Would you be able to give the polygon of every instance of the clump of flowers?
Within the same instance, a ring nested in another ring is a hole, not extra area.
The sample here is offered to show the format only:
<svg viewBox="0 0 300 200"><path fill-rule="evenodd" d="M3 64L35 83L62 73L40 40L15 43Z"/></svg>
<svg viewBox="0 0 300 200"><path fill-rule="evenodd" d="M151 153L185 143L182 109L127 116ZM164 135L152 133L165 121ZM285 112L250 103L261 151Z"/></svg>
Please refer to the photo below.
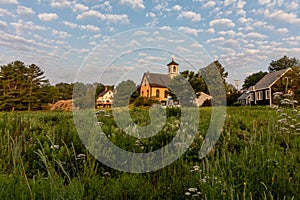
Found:
<svg viewBox="0 0 300 200"><path fill-rule="evenodd" d="M196 188L188 188L186 192L185 193L185 197L189 199L196 199L201 198L199 197L203 194Z"/></svg>
<svg viewBox="0 0 300 200"><path fill-rule="evenodd" d="M293 99L292 95L288 94L284 94L281 92L275 92L273 98L275 100L273 101L279 103L275 106L278 108L277 111L278 112L277 121L278 125L277 125L279 132L284 132L290 134L290 133L294 133L299 134L300 132L300 125L299 121L300 117L300 111L294 107L298 104L298 101Z"/></svg>

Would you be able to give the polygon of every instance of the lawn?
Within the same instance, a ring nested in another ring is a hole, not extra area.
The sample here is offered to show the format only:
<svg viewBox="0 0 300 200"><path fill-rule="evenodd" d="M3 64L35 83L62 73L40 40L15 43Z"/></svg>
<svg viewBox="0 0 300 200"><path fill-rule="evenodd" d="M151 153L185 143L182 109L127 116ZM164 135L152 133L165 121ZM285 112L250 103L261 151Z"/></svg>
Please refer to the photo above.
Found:
<svg viewBox="0 0 300 200"><path fill-rule="evenodd" d="M209 126L211 114L211 108L201 108L199 126L194 140L188 149L178 160L166 167L159 170L147 173L130 173L118 171L107 166L98 161L88 152L78 136L71 112L26 112L0 113L0 199L300 199L300 123L299 111L287 108L273 109L266 107L228 107L224 126L217 144L207 156L200 160L199 152ZM169 143L178 134L185 134L182 131L178 133L181 116L179 109L169 109L167 113L167 118L159 133L151 138L138 139L123 132L116 124L112 114L108 111L109 115L102 113L98 115L99 124L106 135L114 144L128 151L142 153L154 151ZM141 125L151 124L147 108L131 108L130 113L135 123Z"/></svg>

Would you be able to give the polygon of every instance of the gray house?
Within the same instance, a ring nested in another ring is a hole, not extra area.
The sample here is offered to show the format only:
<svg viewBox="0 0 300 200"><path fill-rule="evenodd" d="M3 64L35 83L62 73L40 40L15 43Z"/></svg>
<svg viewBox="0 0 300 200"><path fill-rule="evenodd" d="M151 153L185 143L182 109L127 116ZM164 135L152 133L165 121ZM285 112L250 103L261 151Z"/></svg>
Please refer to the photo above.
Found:
<svg viewBox="0 0 300 200"><path fill-rule="evenodd" d="M267 74L259 81L253 86L252 86L238 98L238 101L243 105L267 105L272 106L272 94L278 90L278 84L277 84L280 80L281 84L283 82L283 78L287 76L286 75L290 73L294 73L292 69L290 68L289 68L277 71Z"/></svg>

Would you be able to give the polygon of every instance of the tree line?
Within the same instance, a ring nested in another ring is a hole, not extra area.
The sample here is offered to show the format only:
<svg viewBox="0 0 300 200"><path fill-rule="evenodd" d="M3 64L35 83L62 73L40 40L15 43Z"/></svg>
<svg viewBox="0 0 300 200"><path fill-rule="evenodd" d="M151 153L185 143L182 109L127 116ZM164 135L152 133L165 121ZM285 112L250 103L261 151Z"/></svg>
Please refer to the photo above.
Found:
<svg viewBox="0 0 300 200"><path fill-rule="evenodd" d="M40 67L34 64L26 65L20 61L15 61L6 65L0 66L0 110L6 111L23 110L31 111L32 110L46 110L49 104L52 104L60 100L65 100L72 99L72 96L74 85L79 84L83 91L95 91L95 99L101 92L105 90L105 86L101 83L86 84L82 83L58 83L54 85L50 84L49 80L45 77L44 73ZM262 77L268 73L290 67L295 71L299 73L300 71L300 63L298 59L284 56L277 60L272 60L269 65L268 72L263 72L261 71L248 76L244 81L243 87L246 88L256 84ZM209 94L209 91L205 82L200 72L189 71L184 71L180 74L187 79L192 87L195 93L203 92ZM224 83L227 97L227 105L232 105L237 99L240 94L233 85L227 83L226 79L228 75L223 66L217 61L213 62L217 67ZM132 96L130 102L133 102L139 95L137 89ZM129 85L125 84L124 88L131 87L135 84L132 80ZM119 85L119 91L122 91L121 87Z"/></svg>
<svg viewBox="0 0 300 200"><path fill-rule="evenodd" d="M0 110L5 111L13 111L17 110L21 111L28 110L26 111L37 110L44 110L48 108L48 104L52 104L60 100L65 100L72 99L72 95L74 83L58 83L54 85L51 85L48 79L45 77L44 72L40 67L34 64L26 65L20 61L15 61L6 65L0 66ZM82 84L86 87L92 86L96 88L96 95L102 92L105 88L103 84L99 83L92 84Z"/></svg>

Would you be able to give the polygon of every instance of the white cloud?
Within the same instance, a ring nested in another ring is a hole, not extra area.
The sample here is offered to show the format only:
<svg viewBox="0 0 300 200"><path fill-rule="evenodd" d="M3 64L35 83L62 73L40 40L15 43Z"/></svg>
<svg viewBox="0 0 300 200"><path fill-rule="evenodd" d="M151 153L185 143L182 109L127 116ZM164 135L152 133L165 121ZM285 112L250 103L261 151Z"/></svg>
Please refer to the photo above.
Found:
<svg viewBox="0 0 300 200"><path fill-rule="evenodd" d="M17 34L23 34L21 33L25 30L40 31L44 31L48 29L44 26L42 26L32 23L34 22L28 21L18 20L18 22L13 22L9 24L14 27L16 30Z"/></svg>
<svg viewBox="0 0 300 200"><path fill-rule="evenodd" d="M212 43L221 42L225 41L225 38L223 37L218 37L220 38L215 38L207 40L205 43Z"/></svg>
<svg viewBox="0 0 300 200"><path fill-rule="evenodd" d="M60 39L64 39L72 36L66 32L62 31L54 30L53 28L52 33L52 35L58 37Z"/></svg>
<svg viewBox="0 0 300 200"><path fill-rule="evenodd" d="M3 21L0 20L0 27L4 28L7 27L7 23Z"/></svg>
<svg viewBox="0 0 300 200"><path fill-rule="evenodd" d="M206 30L207 33L214 34L215 32L214 28L208 28L210 29Z"/></svg>
<svg viewBox="0 0 300 200"><path fill-rule="evenodd" d="M261 39L265 39L267 36L257 32L251 32L247 34L246 33L245 37L252 38Z"/></svg>
<svg viewBox="0 0 300 200"><path fill-rule="evenodd" d="M292 13L287 13L282 10L278 10L272 13L271 13L267 10L265 13L266 17L270 18L271 19L279 21L283 21L287 23L296 24L300 24L300 18L298 18L296 14Z"/></svg>
<svg viewBox="0 0 300 200"><path fill-rule="evenodd" d="M89 11L84 12L76 17L79 21L80 20L91 17L96 17L102 19L100 20L104 20L106 19L105 15L97 11L93 10L89 10Z"/></svg>
<svg viewBox="0 0 300 200"><path fill-rule="evenodd" d="M110 22L115 23L128 24L129 22L128 16L125 14L118 15L116 14L103 14L97 11L93 10L89 10L89 11L84 12L77 16L76 19L81 20L92 17L100 18L98 19L102 20L106 20Z"/></svg>
<svg viewBox="0 0 300 200"><path fill-rule="evenodd" d="M110 22L115 23L128 24L129 22L128 16L125 14L117 15L119 14L106 14L106 19Z"/></svg>
<svg viewBox="0 0 300 200"><path fill-rule="evenodd" d="M242 17L238 19L239 22L243 24L253 21L253 19L252 18L248 18Z"/></svg>
<svg viewBox="0 0 300 200"><path fill-rule="evenodd" d="M296 2L287 2L289 3L285 3L284 6L285 6L287 10L297 10L299 8L299 4Z"/></svg>
<svg viewBox="0 0 300 200"><path fill-rule="evenodd" d="M17 11L17 12L20 16L24 16L25 17L33 15L35 13L32 8L30 8L22 6L18 6Z"/></svg>
<svg viewBox="0 0 300 200"><path fill-rule="evenodd" d="M227 6L236 2L236 0L225 0L224 2L224 6Z"/></svg>
<svg viewBox="0 0 300 200"><path fill-rule="evenodd" d="M225 27L234 27L235 25L233 21L229 19L225 18L220 18L222 19L216 19L211 21L209 24L212 28L212 26Z"/></svg>
<svg viewBox="0 0 300 200"><path fill-rule="evenodd" d="M182 26L178 28L178 31L188 34L189 34L193 35L197 37L198 33L203 31L201 30L195 29L188 27L182 27Z"/></svg>
<svg viewBox="0 0 300 200"><path fill-rule="evenodd" d="M169 26L163 26L161 27L160 28L160 29L165 30L171 30L173 29Z"/></svg>
<svg viewBox="0 0 300 200"><path fill-rule="evenodd" d="M149 33L146 31L140 30L138 30L134 32L134 36L147 36Z"/></svg>
<svg viewBox="0 0 300 200"><path fill-rule="evenodd" d="M18 0L0 0L0 4L18 4Z"/></svg>
<svg viewBox="0 0 300 200"><path fill-rule="evenodd" d="M145 7L143 3L143 0L120 0L120 3L126 5L130 6L132 9L144 9Z"/></svg>
<svg viewBox="0 0 300 200"><path fill-rule="evenodd" d="M90 32L97 32L101 30L97 27L93 25L86 25L84 29L85 29Z"/></svg>
<svg viewBox="0 0 300 200"><path fill-rule="evenodd" d="M85 11L89 9L88 7L82 4L75 4L72 9L74 13L75 12L81 12Z"/></svg>
<svg viewBox="0 0 300 200"><path fill-rule="evenodd" d="M49 4L51 7L58 8L70 7L71 6L71 2L70 2L66 0L51 0L50 4Z"/></svg>
<svg viewBox="0 0 300 200"><path fill-rule="evenodd" d="M79 25L71 22L65 21L63 21L63 24L73 29L77 28L81 30L86 30L90 32L96 32L100 31L100 28L96 26L92 25Z"/></svg>
<svg viewBox="0 0 300 200"><path fill-rule="evenodd" d="M269 4L271 1L272 0L258 0L258 3L261 5Z"/></svg>
<svg viewBox="0 0 300 200"><path fill-rule="evenodd" d="M192 22L197 22L201 20L201 15L198 13L196 13L192 11L182 11L178 16L177 18L180 19L184 18L189 19L191 19Z"/></svg>
<svg viewBox="0 0 300 200"><path fill-rule="evenodd" d="M171 8L176 11L179 11L183 8L179 5L176 5Z"/></svg>
<svg viewBox="0 0 300 200"><path fill-rule="evenodd" d="M242 35L240 34L239 34L232 30L228 30L230 31L222 31L218 32L218 34L223 35L228 35L232 37L238 35Z"/></svg>
<svg viewBox="0 0 300 200"><path fill-rule="evenodd" d="M288 33L290 31L286 28L278 28L277 30L280 34L284 34L283 35Z"/></svg>
<svg viewBox="0 0 300 200"><path fill-rule="evenodd" d="M201 6L201 8L206 9L213 7L216 5L216 2L211 0Z"/></svg>
<svg viewBox="0 0 300 200"><path fill-rule="evenodd" d="M48 22L51 21L55 20L59 18L57 14L55 13L42 13L38 15L38 18L42 21Z"/></svg>
<svg viewBox="0 0 300 200"><path fill-rule="evenodd" d="M13 14L7 10L0 8L0 17L5 16L12 16Z"/></svg>
<svg viewBox="0 0 300 200"><path fill-rule="evenodd" d="M146 15L146 17L151 17L152 18L156 17L155 13L151 12L147 12Z"/></svg>

